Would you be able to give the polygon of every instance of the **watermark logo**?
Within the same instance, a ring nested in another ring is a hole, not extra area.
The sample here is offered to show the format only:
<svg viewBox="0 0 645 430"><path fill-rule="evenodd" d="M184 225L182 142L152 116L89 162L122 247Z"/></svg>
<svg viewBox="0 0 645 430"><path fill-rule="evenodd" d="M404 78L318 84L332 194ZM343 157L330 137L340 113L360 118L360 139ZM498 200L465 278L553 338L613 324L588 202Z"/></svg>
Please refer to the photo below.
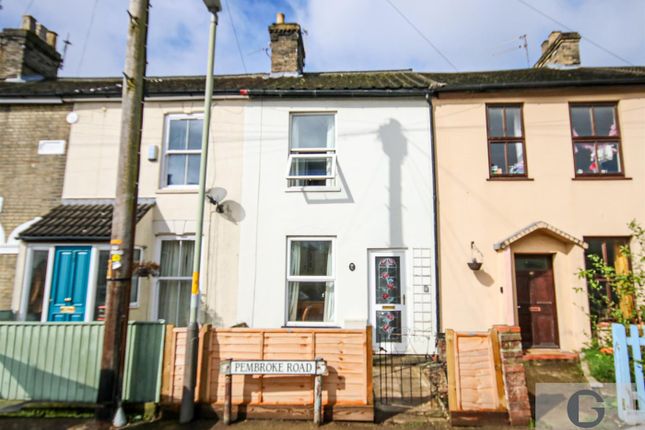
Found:
<svg viewBox="0 0 645 430"><path fill-rule="evenodd" d="M536 383L535 402L536 429L614 429L625 426L618 420L616 405L616 393L615 384L605 384L600 388L593 388L586 384L564 383Z"/></svg>
<svg viewBox="0 0 645 430"><path fill-rule="evenodd" d="M598 393L590 389L581 389L583 390L576 391L569 399L567 403L567 411L568 417L572 424L580 428L593 428L599 425L603 420L605 416L604 398ZM596 406L591 408L597 413L595 419L588 421L582 421L580 417L581 402L580 399L581 396L590 396L603 406Z"/></svg>

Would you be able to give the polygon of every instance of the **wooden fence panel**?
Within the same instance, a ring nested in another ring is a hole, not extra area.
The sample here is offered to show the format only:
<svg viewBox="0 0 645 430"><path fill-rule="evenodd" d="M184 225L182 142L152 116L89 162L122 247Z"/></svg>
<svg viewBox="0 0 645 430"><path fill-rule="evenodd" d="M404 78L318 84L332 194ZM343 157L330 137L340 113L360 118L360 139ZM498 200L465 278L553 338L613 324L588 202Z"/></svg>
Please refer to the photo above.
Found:
<svg viewBox="0 0 645 430"><path fill-rule="evenodd" d="M200 386L198 402L221 405L224 400L224 375L220 375L219 368L222 359L283 360L289 359L312 360L319 357L326 360L329 372L328 376L323 377L323 405L364 407L372 405L371 360L371 336L369 330L309 329L227 329L211 328L203 352L203 362L198 375ZM277 406L311 406L313 402L313 378L304 376L267 375L263 376L233 375L232 400L234 405ZM172 403L180 403L185 353L185 329L173 329L171 364L165 372L167 380L162 389L162 393L170 393L165 399Z"/></svg>

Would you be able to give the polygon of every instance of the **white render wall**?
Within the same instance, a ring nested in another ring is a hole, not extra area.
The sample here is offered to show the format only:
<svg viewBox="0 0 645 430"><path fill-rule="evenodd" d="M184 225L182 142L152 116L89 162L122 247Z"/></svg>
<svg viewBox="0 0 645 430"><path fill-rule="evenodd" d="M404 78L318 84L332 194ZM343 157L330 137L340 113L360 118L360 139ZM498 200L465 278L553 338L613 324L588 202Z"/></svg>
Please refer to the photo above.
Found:
<svg viewBox="0 0 645 430"><path fill-rule="evenodd" d="M436 310L434 271L434 220L431 149L428 104L422 99L283 99L251 100L246 108L243 150L242 203L246 216L241 225L238 304L238 320L252 327L274 328L284 326L286 321L286 268L287 236L335 236L335 325L345 328L363 326L370 321L368 250L396 249L405 251L406 272L404 289L407 307L406 322L411 341L406 352L433 353ZM342 190L331 192L287 192L286 172L288 152L290 112L335 112L336 144L338 169L336 182ZM356 265L355 272L348 269L350 262Z"/></svg>

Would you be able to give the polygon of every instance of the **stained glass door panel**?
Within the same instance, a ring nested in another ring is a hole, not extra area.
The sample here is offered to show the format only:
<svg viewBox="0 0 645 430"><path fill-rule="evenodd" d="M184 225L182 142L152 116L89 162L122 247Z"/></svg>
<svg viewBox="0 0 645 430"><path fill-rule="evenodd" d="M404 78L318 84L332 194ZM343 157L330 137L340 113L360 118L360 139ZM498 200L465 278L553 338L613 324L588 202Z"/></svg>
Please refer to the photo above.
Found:
<svg viewBox="0 0 645 430"><path fill-rule="evenodd" d="M404 253L399 251L380 251L372 253L370 260L371 266L370 285L372 300L372 306L371 321L374 328L374 340L376 349L385 349L391 352L403 352L405 337L405 293L404 270Z"/></svg>

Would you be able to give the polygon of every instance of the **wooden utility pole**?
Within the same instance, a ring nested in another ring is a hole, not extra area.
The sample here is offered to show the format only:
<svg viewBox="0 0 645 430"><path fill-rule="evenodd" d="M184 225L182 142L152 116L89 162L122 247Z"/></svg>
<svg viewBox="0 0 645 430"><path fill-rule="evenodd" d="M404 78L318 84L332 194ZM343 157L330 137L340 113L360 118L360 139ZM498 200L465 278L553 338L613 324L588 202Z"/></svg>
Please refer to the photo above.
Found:
<svg viewBox="0 0 645 430"><path fill-rule="evenodd" d="M109 266L107 273L107 291L104 336L98 397L97 419L104 421L112 420L121 403L121 394L123 383L124 364L132 273L134 240L138 194L138 184L143 101L143 90L146 61L146 48L149 0L130 0L127 48L122 91L122 112L116 194L112 223Z"/></svg>

